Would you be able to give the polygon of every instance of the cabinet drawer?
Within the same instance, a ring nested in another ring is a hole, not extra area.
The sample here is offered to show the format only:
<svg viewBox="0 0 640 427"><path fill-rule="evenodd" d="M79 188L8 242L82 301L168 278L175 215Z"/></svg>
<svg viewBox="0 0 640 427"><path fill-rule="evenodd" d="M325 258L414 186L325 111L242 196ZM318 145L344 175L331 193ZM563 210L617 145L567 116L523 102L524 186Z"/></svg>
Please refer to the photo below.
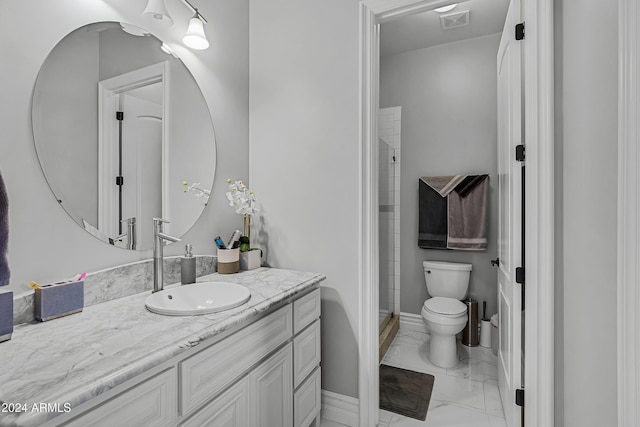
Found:
<svg viewBox="0 0 640 427"><path fill-rule="evenodd" d="M226 391L220 396L196 413L193 417L181 424L181 427L199 427L206 426L243 427L248 426L250 422L249 391L249 378L245 377L232 387Z"/></svg>
<svg viewBox="0 0 640 427"><path fill-rule="evenodd" d="M98 406L87 413L76 418L66 425L79 427L92 426L103 426L107 427L128 425L145 426L174 426L177 415L177 384L175 368L171 368L139 384Z"/></svg>
<svg viewBox="0 0 640 427"><path fill-rule="evenodd" d="M321 368L317 367L315 371L309 376L298 390L294 393L294 427L308 427L312 421L319 414L321 407Z"/></svg>
<svg viewBox="0 0 640 427"><path fill-rule="evenodd" d="M291 304L252 324L180 363L181 393L181 413L185 415L214 396L246 370L290 338L292 334L292 325Z"/></svg>
<svg viewBox="0 0 640 427"><path fill-rule="evenodd" d="M294 334L297 334L321 315L321 306L320 289L316 289L303 297L293 302L294 320Z"/></svg>
<svg viewBox="0 0 640 427"><path fill-rule="evenodd" d="M321 358L321 347L320 324L320 320L316 319L314 323L294 338L294 389L319 365Z"/></svg>

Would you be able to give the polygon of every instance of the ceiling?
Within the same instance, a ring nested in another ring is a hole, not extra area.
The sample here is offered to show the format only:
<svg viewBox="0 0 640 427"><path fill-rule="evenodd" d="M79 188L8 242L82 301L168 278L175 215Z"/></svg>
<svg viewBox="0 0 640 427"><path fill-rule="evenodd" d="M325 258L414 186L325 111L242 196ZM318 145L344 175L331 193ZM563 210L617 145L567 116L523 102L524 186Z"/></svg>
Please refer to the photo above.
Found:
<svg viewBox="0 0 640 427"><path fill-rule="evenodd" d="M509 0L469 0L458 3L457 7L449 12L440 14L432 10L402 17L393 21L382 23L381 28L380 55L383 56L425 48L475 37L497 33L502 31L507 11ZM448 15L465 11L469 10L469 25L449 29L442 31L440 15Z"/></svg>

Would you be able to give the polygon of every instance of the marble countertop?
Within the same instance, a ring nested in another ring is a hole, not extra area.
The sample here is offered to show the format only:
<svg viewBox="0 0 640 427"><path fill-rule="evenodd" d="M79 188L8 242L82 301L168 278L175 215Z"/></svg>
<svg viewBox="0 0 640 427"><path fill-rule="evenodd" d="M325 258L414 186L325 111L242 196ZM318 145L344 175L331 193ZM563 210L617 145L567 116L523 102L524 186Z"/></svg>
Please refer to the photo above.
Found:
<svg viewBox="0 0 640 427"><path fill-rule="evenodd" d="M59 412L33 411L34 404L57 404L62 411L66 404L73 408L154 367L186 351L202 342L267 310L289 297L299 293L321 282L325 275L264 267L242 273L227 275L212 274L198 278L197 282L218 280L242 284L251 291L251 299L241 306L221 313L195 316L165 316L152 313L145 308L144 300L151 293L145 292L84 308L83 312L42 323L18 325L15 329L11 340L0 344L0 426L38 425L60 414ZM18 413L1 412L9 404L27 405Z"/></svg>

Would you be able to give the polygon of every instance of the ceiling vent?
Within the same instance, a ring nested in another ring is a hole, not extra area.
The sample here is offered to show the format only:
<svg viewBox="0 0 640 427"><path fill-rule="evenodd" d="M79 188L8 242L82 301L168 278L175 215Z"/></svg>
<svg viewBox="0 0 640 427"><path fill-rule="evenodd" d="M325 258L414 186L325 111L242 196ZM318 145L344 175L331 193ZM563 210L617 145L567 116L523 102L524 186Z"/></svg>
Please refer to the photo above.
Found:
<svg viewBox="0 0 640 427"><path fill-rule="evenodd" d="M464 26L469 25L469 10L465 10L440 16L442 30L448 30L450 29Z"/></svg>

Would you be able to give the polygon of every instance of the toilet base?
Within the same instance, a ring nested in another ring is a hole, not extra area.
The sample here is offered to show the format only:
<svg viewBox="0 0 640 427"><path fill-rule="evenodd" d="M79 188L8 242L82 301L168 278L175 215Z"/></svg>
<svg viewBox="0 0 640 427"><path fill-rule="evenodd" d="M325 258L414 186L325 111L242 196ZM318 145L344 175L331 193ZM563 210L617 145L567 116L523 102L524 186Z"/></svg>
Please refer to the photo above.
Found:
<svg viewBox="0 0 640 427"><path fill-rule="evenodd" d="M455 335L441 335L431 332L430 345L428 357L431 363L442 368L454 368L458 363L456 340Z"/></svg>

